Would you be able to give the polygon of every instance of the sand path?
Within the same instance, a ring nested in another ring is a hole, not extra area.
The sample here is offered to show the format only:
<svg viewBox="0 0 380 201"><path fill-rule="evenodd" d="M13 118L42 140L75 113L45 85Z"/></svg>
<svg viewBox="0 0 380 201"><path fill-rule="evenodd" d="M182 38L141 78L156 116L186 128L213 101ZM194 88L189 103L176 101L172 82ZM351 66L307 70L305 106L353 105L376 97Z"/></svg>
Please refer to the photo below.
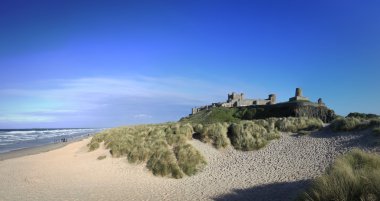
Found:
<svg viewBox="0 0 380 201"><path fill-rule="evenodd" d="M309 180L321 174L336 156L354 147L361 147L368 142L362 135L336 135L332 137L330 133L324 131L313 135L297 137L282 133L281 139L272 142L264 148L258 151L246 152L236 151L230 147L222 150L217 150L208 145L195 140L190 143L201 151L208 161L207 167L201 172L194 176L177 180L153 176L151 172L146 169L144 164L128 164L125 158L111 158L107 150L102 148L92 152L87 152L86 144L90 141L87 139L73 143L59 149L40 154L0 161L0 200L92 200L231 200L293 200L298 192L307 185ZM108 155L105 160L96 160L99 155Z"/></svg>

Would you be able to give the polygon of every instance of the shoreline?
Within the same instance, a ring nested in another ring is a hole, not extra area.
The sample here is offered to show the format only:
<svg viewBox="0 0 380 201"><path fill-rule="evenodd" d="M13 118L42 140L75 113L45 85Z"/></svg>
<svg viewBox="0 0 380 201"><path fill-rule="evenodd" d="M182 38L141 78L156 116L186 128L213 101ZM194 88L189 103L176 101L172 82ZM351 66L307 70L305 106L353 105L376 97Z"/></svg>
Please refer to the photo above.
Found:
<svg viewBox="0 0 380 201"><path fill-rule="evenodd" d="M369 136L365 131L355 134L334 135L327 130L322 130L310 135L302 136L296 136L281 132L281 138L272 141L260 150L244 152L237 150L230 146L220 150L215 149L212 145L204 143L198 140L187 141L192 145L204 156L208 163L203 170L192 176L179 179L174 179L157 176L147 169L146 163L136 164L129 163L125 157L116 158L101 144L99 149L89 152L87 145L92 138L80 139L48 146L36 147L31 150L26 150L18 156L25 155L25 157L19 157L8 160L0 161L0 190L1 200L19 200L44 201L57 199L70 201L81 200L85 201L102 200L119 201L128 199L135 200L211 200L217 201L228 200L249 200L254 198L260 201L268 200L281 201L294 200L312 179L322 174L327 167L339 156L354 148L366 147L371 140L364 136ZM98 156L106 156L101 161Z"/></svg>
<svg viewBox="0 0 380 201"><path fill-rule="evenodd" d="M38 146L34 147L30 147L14 150L8 152L0 153L0 161L22 157L32 155L34 155L58 149L66 146L75 142L81 141L85 139L90 138L93 136L91 135L89 136L85 136L71 140L72 141L64 142L52 143Z"/></svg>

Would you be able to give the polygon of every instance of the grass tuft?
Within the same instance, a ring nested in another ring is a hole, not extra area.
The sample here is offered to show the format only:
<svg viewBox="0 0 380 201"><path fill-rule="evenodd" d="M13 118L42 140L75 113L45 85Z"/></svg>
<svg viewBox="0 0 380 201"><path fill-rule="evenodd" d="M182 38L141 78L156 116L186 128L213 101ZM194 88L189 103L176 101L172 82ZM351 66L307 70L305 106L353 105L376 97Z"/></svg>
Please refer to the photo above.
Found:
<svg viewBox="0 0 380 201"><path fill-rule="evenodd" d="M104 132L99 133L94 136L93 136L91 141L87 146L89 147L89 151L93 151L99 148L100 147L100 143L104 141L108 134L108 132L106 131L102 131Z"/></svg>
<svg viewBox="0 0 380 201"><path fill-rule="evenodd" d="M200 137L201 141L211 143L214 147L218 149L223 147L223 148L229 145L230 143L230 141L228 137L227 136L227 130L228 124L226 123L216 123L212 124L208 124L204 126L200 133L201 134Z"/></svg>
<svg viewBox="0 0 380 201"><path fill-rule="evenodd" d="M333 121L330 126L332 130L337 132L338 131L350 131L354 130L358 128L358 126L361 122L358 118L352 117L349 117L345 118L339 118Z"/></svg>
<svg viewBox="0 0 380 201"><path fill-rule="evenodd" d="M348 131L363 130L365 129L379 127L380 125L380 119L378 118L367 119L365 118L347 117L345 118L339 118L333 121L330 126L331 126L331 129L336 132L343 131Z"/></svg>
<svg viewBox="0 0 380 201"><path fill-rule="evenodd" d="M307 135L309 135L311 134L311 131L302 131L304 130L300 131L299 130L298 135L304 136Z"/></svg>
<svg viewBox="0 0 380 201"><path fill-rule="evenodd" d="M235 149L246 151L255 150L265 146L267 143L267 139L265 138L267 133L267 131L263 126L259 125L252 121L243 121L241 122L232 124L230 128L229 136L231 140L231 144L233 145Z"/></svg>
<svg viewBox="0 0 380 201"><path fill-rule="evenodd" d="M102 160L106 158L106 155L102 155L98 157L97 156L97 160Z"/></svg>
<svg viewBox="0 0 380 201"><path fill-rule="evenodd" d="M190 176L195 174L200 170L207 164L204 158L200 153L200 152L190 145L188 144L184 144L186 145L180 145L176 147L175 146L174 152L178 162L178 164L180 168L186 175Z"/></svg>
<svg viewBox="0 0 380 201"><path fill-rule="evenodd" d="M372 129L373 134L378 137L380 137L380 127L376 127Z"/></svg>
<svg viewBox="0 0 380 201"><path fill-rule="evenodd" d="M182 178L184 174L195 174L203 165L204 160L202 155L198 152L190 145L186 144L186 141L192 139L193 128L190 124L166 123L167 124L143 125L115 128L104 131L94 136L88 146L90 151L98 148L100 143L104 142L106 148L109 149L113 157L126 157L129 163L147 163L147 167L152 171L154 175L166 176L176 178ZM175 155L173 147L182 147ZM186 155L182 153L183 149L191 152ZM177 153L180 158L180 162L176 157Z"/></svg>
<svg viewBox="0 0 380 201"><path fill-rule="evenodd" d="M175 156L172 150L171 151L168 147L160 146L162 147L157 147L157 148L150 157L148 161L147 162L147 168L152 171L154 175L165 176L170 176L174 178L178 179L183 177L183 173L181 172L180 168L177 163Z"/></svg>
<svg viewBox="0 0 380 201"><path fill-rule="evenodd" d="M275 125L278 130L284 132L289 132L296 133L300 131L310 131L317 130L323 127L323 124L322 120L315 118L300 117L298 118L293 117L290 117L286 118L280 118L276 121Z"/></svg>

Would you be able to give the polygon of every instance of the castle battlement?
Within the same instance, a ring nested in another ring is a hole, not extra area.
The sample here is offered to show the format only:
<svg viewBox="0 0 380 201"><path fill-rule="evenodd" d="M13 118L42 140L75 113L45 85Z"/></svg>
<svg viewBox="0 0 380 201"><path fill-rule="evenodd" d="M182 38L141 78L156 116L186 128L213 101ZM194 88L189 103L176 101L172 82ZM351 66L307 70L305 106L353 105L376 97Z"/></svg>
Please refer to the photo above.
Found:
<svg viewBox="0 0 380 201"><path fill-rule="evenodd" d="M233 93L227 95L227 100L226 102L214 103L213 104L204 106L192 108L192 114L195 114L203 110L208 110L209 108L218 107L242 107L251 106L268 105L272 105L277 104L276 101L276 94L270 94L267 99L245 99L244 97L244 93L239 93L231 92ZM302 96L302 89L300 88L296 88L295 96L290 98L289 97L289 102L300 101L308 101L310 100L306 97ZM322 102L322 99L318 99L318 105L324 106L323 105L325 104Z"/></svg>

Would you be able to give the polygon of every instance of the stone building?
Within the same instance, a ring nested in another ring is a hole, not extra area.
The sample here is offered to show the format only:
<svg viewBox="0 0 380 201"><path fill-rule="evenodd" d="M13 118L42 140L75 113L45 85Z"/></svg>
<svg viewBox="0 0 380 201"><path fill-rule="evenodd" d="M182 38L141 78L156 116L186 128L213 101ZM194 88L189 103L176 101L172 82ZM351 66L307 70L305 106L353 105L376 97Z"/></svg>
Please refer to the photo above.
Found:
<svg viewBox="0 0 380 201"><path fill-rule="evenodd" d="M289 101L308 101L310 100L306 97L303 97L302 94L302 89L300 88L296 88L295 96L289 99Z"/></svg>
<svg viewBox="0 0 380 201"><path fill-rule="evenodd" d="M256 105L271 105L276 103L276 95L274 94L270 94L267 99L245 99L243 93L237 93L233 92L230 94L228 94L227 102L213 103L210 105L208 105L200 107L192 108L192 114L194 114L200 111L204 110L208 110L209 108L216 107L240 107Z"/></svg>
<svg viewBox="0 0 380 201"><path fill-rule="evenodd" d="M237 93L233 92L230 94L228 94L227 101L225 102L213 103L210 105L203 106L194 108L192 108L192 114L195 114L200 111L215 107L238 107L253 106L272 105L277 104L276 101L276 95L274 94L270 94L267 99L245 99L244 94L242 93ZM298 102L302 102L306 103L307 102L311 104L315 104L318 106L325 106L325 105L320 97L320 99L318 99L317 103L311 103L308 98L303 96L302 93L302 89L300 88L296 88L295 96L290 98L289 97L289 102L284 102L279 104Z"/></svg>

